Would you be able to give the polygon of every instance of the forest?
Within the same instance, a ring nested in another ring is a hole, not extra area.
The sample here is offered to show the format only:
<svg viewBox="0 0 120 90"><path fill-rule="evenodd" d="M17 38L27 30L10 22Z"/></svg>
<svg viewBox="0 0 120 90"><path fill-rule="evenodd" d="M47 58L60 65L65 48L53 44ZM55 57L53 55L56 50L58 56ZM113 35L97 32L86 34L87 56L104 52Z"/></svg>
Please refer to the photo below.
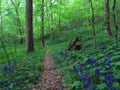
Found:
<svg viewBox="0 0 120 90"><path fill-rule="evenodd" d="M120 0L0 0L0 90L120 90L120 6Z"/></svg>

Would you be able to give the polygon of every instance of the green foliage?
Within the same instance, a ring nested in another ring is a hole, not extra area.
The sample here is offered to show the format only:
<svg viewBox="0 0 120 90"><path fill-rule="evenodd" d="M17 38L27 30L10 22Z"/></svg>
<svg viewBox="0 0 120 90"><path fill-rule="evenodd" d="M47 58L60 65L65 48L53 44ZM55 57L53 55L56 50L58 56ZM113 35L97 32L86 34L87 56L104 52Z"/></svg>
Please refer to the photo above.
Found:
<svg viewBox="0 0 120 90"><path fill-rule="evenodd" d="M104 34L104 0L93 0L93 4L95 16L95 28L97 43L97 47L95 51L93 48L93 35L91 22L92 18L92 14L90 6L89 0L45 0L44 8L45 14L45 20L44 24L45 32L45 38L46 44L48 44L50 48L52 57L55 57L54 63L57 70L58 70L62 73L63 79L63 83L68 89L73 90L78 90L83 89L83 84L81 81L77 81L76 78L79 74L81 77L81 73L74 74L73 69L72 71L73 65L78 65L78 62L81 62L84 66L85 64L87 69L85 72L96 82L92 84L94 85L95 83L99 89L100 90L105 90L109 88L102 82L103 78L103 76L107 73L112 73L114 77L118 79L119 82L120 79L120 60L119 62L120 56L120 40L116 41L114 38L115 31L113 19L113 14L112 10L113 0L110 0L110 8L111 28L113 35L113 37L109 37ZM12 89L15 88L13 82L12 84L13 79L17 78L20 85L14 90L20 90L25 88L26 84L29 88L29 84L34 83L33 81L33 77L35 73L38 74L39 68L40 70L42 65L43 55L45 50L41 48L40 44L38 40L41 36L41 25L42 27L41 18L41 7L42 5L40 0L33 0L33 31L35 42L35 50L37 51L30 53L26 53L25 50L25 45L24 41L21 45L19 43L21 38L25 39L25 0L14 0L16 6L19 2L21 4L15 8L13 4L12 5L11 0L0 0L0 37L4 43L5 49L3 46L0 40L0 68L2 68L0 72L0 81L5 79L9 81L7 85ZM6 65L6 64L8 60L12 60L11 61L15 60L19 63L27 61L31 63L27 65L24 64L16 66L12 77L7 76L7 75L3 70L3 66ZM67 47L69 43L69 40L73 40L78 35L82 36L82 41L81 39L82 46L82 50L78 51L72 51L70 52L66 51ZM104 65L102 61L106 54L111 56L111 66L106 70L104 70ZM98 66L92 66L87 64L86 61L88 58L89 55L93 58L98 60L99 64ZM117 0L116 11L116 16L118 23L118 27L120 23L120 15L119 8L120 4L119 0ZM104 74L98 80L93 72L99 67L101 69L101 73ZM28 76L23 75L19 76L18 70L21 69L24 71L29 72ZM120 83L118 82L113 82L113 86L119 89L120 87ZM60 53L62 52L67 53L68 56L61 56ZM36 72L34 72L33 65L36 64L37 68ZM18 11L19 16L15 13L15 9L19 10ZM19 26L17 22L18 21L18 17L21 24ZM72 60L70 56L72 52L73 55ZM118 33L118 38L120 38L120 33ZM91 84L90 89L94 87L92 85ZM10 58L6 58L8 53L9 57ZM22 32L21 34L20 32L20 28ZM4 86L0 88L5 88Z"/></svg>
<svg viewBox="0 0 120 90"><path fill-rule="evenodd" d="M99 33L97 38L97 49L91 49L93 48L93 44L92 40L91 36L86 34L84 28L78 28L71 31L64 31L63 36L61 36L61 38L64 37L66 38L61 39L62 43L58 43L52 42L51 46L50 44L51 50L51 54L54 58L54 62L56 69L62 73L63 79L63 83L68 89L72 90L83 89L83 84L81 80L79 81L76 80L77 76L82 76L82 74L80 73L74 73L72 68L75 64L77 66L79 61L81 64L86 66L86 68L84 72L85 73L90 76L90 77L94 82L93 87L91 84L90 88L93 88L94 85L97 85L97 89L99 90L108 89L108 88L104 82L103 83L104 75L106 75L108 73L112 73L112 74L117 80L114 84L113 82L113 87L119 89L120 87L119 88L120 83L118 82L120 78L119 73L120 68L119 67L119 58L120 49L119 51L120 46L119 45L120 43L115 41L115 40L110 38L104 39L102 39L100 38L104 36L103 33ZM84 37L82 41L82 50L78 51L66 51L68 44L68 40L73 39L79 31ZM111 56L111 60L110 67L106 67L107 69L104 68L105 66L103 62L105 55L109 55ZM87 65L87 61L88 57L91 57L95 59L99 64L96 66L92 66L88 64ZM99 79L97 78L96 77L95 73L94 73L97 68L100 68L101 70L100 72L102 73L101 77ZM71 58L71 54L73 55ZM49 40L48 43L50 43ZM91 39L87 39L90 38L91 38ZM79 68L78 66L77 68ZM72 36L69 36L70 35Z"/></svg>
<svg viewBox="0 0 120 90"><path fill-rule="evenodd" d="M10 76L7 71L4 70L4 66L5 66L9 67L7 66L9 65L7 60L4 55L5 55L4 52L2 57L0 53L1 62L0 60L0 77L3 77L1 78L0 78L0 82L4 81L2 80L6 80L9 81L5 84L1 86L0 84L0 89L4 89L8 87L9 88L12 90L21 90L21 89L23 90L31 87L32 85L33 84L39 82L41 78L40 73L44 58L45 49L40 50L39 48L43 47L41 46L37 46L36 44L38 44L39 43L35 43L35 48L36 51L35 52L27 53L25 52L24 45L17 45L17 49L15 54L14 51L14 45L10 46L7 46L8 53L9 55L9 59L11 63L11 65L10 63L11 67L12 71ZM16 60L16 64L15 67L13 67L14 65L13 61ZM16 80L16 82L13 81ZM16 85L17 83L17 87ZM2 58L3 57L5 58Z"/></svg>

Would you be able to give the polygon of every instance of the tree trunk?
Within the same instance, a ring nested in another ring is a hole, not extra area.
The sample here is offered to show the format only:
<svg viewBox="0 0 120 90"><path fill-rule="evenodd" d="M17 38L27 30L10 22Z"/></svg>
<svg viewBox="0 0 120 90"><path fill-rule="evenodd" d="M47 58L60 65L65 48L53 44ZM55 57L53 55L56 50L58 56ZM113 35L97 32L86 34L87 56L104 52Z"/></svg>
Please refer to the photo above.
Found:
<svg viewBox="0 0 120 90"><path fill-rule="evenodd" d="M42 43L43 47L45 47L44 38L44 0L42 0L42 9L41 7L42 13L41 17L42 21L41 19L42 24L41 28L42 32Z"/></svg>
<svg viewBox="0 0 120 90"><path fill-rule="evenodd" d="M62 2L63 1L59 0L59 31L61 27L61 6Z"/></svg>
<svg viewBox="0 0 120 90"><path fill-rule="evenodd" d="M53 29L54 31L53 24L54 24L53 21L53 12L51 12L50 15L50 25L51 23L50 32L50 37L52 41L53 39ZM50 9L52 6L52 0L50 0Z"/></svg>
<svg viewBox="0 0 120 90"><path fill-rule="evenodd" d="M8 52L4 43L2 39L4 38L0 38L1 44L2 47L4 52L6 55L7 60L9 60L9 57Z"/></svg>
<svg viewBox="0 0 120 90"><path fill-rule="evenodd" d="M105 11L105 33L110 36L112 36L112 33L110 29L110 15L109 4L109 0L104 0L104 5L105 3L104 7Z"/></svg>
<svg viewBox="0 0 120 90"><path fill-rule="evenodd" d="M95 20L94 11L92 0L90 0L92 12L92 25L93 31L94 43L94 48L96 48L96 35L94 23Z"/></svg>
<svg viewBox="0 0 120 90"><path fill-rule="evenodd" d="M112 7L113 12L113 16L115 28L116 30L115 35L116 41L118 37L118 26L117 22L115 8L116 10L116 0L113 0L113 9Z"/></svg>
<svg viewBox="0 0 120 90"><path fill-rule="evenodd" d="M27 52L31 52L34 51L33 37L33 19L32 14L33 16L33 11L32 0L26 0L26 50Z"/></svg>
<svg viewBox="0 0 120 90"><path fill-rule="evenodd" d="M17 4L12 0L11 1L15 9L15 12L17 16L16 19L16 23L19 34L22 35L23 34L22 29L22 27L20 17L19 13L18 8L20 4L21 3L17 3ZM25 41L24 40L21 36L20 40L20 44L21 44Z"/></svg>

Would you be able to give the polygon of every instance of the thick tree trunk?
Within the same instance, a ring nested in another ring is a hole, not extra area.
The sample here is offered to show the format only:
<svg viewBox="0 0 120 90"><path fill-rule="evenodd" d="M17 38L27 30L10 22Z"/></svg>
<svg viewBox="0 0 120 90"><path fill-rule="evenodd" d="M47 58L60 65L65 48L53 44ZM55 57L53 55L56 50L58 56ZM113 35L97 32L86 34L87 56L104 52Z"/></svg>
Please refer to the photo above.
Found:
<svg viewBox="0 0 120 90"><path fill-rule="evenodd" d="M112 36L112 33L110 29L110 15L109 4L109 0L104 0L104 5L105 3L104 7L105 11L105 33L109 35L110 36Z"/></svg>
<svg viewBox="0 0 120 90"><path fill-rule="evenodd" d="M30 52L34 51L33 37L33 22L32 24L33 20L32 15L33 15L33 11L32 0L26 0L26 51L28 52Z"/></svg>
<svg viewBox="0 0 120 90"><path fill-rule="evenodd" d="M43 47L45 47L44 38L44 0L42 0L42 16L41 14L42 21L41 19L42 24L41 28L42 32L42 43Z"/></svg>
<svg viewBox="0 0 120 90"><path fill-rule="evenodd" d="M116 10L116 0L113 0L113 9L112 7L113 12L113 16L115 28L116 29L115 36L115 37L117 41L118 33L118 26L117 22L115 8Z"/></svg>

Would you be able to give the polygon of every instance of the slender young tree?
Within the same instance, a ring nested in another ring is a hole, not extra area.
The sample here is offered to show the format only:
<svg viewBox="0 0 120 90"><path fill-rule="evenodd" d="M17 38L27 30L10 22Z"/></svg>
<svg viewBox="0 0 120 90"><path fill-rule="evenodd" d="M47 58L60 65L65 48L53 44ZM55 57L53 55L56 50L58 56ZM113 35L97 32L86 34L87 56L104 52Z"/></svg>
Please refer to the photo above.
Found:
<svg viewBox="0 0 120 90"><path fill-rule="evenodd" d="M115 28L116 30L115 35L116 41L118 37L118 25L116 15L115 8L116 10L116 0L113 0L113 7L112 8L113 12L113 16Z"/></svg>
<svg viewBox="0 0 120 90"><path fill-rule="evenodd" d="M1 45L0 49L1 47L6 55L7 60L9 60L9 57L8 52L4 43L3 31L2 20L2 15L0 19L1 20L0 23L0 41ZM0 7L0 16L1 14L1 6ZM1 1L0 3L1 4ZM3 52L2 53L3 55Z"/></svg>
<svg viewBox="0 0 120 90"><path fill-rule="evenodd" d="M59 0L59 27L58 25L59 29L60 31L61 25L61 8L62 0Z"/></svg>
<svg viewBox="0 0 120 90"><path fill-rule="evenodd" d="M109 35L110 36L112 36L112 33L110 29L110 13L109 4L109 0L104 0L104 5L105 3L104 7L105 11L105 33Z"/></svg>
<svg viewBox="0 0 120 90"><path fill-rule="evenodd" d="M34 47L33 38L33 8L32 4L33 4L32 0L26 0L26 50L27 52L31 52L34 51Z"/></svg>
<svg viewBox="0 0 120 90"><path fill-rule="evenodd" d="M53 26L54 22L53 17L53 12L51 11L49 15L50 19L50 37L52 41L53 39L53 30L54 30ZM50 8L52 11L52 5L53 7L52 0L48 1L50 2Z"/></svg>
<svg viewBox="0 0 120 90"><path fill-rule="evenodd" d="M93 0L90 0L91 7L92 11L92 26L94 39L94 48L96 48L96 37L95 26L94 27L95 20L94 9L93 4Z"/></svg>
<svg viewBox="0 0 120 90"><path fill-rule="evenodd" d="M45 47L44 38L44 0L42 0L42 6L41 10L42 10L41 20L42 26L41 25L42 35L41 34L42 43L43 47Z"/></svg>
<svg viewBox="0 0 120 90"><path fill-rule="evenodd" d="M19 9L18 11L20 4L20 2L17 3L16 1L12 0L11 1L14 7L16 15L16 23L18 31L19 34L22 35L23 34L22 29L22 27L20 18ZM20 44L22 44L24 40L23 40L22 36L20 39Z"/></svg>

